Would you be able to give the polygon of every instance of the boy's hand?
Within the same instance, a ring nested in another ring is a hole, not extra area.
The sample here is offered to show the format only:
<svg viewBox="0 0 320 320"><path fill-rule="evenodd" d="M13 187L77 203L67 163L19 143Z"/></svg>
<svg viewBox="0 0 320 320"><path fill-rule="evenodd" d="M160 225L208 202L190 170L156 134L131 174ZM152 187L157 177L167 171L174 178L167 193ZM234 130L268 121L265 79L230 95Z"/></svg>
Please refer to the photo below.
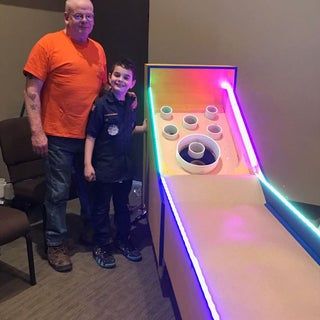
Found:
<svg viewBox="0 0 320 320"><path fill-rule="evenodd" d="M128 95L133 98L134 98L134 99L131 105L131 109L134 110L136 109L138 104L137 99L137 97L135 93L133 92L128 92Z"/></svg>
<svg viewBox="0 0 320 320"><path fill-rule="evenodd" d="M84 173L85 179L89 182L95 181L96 179L95 171L92 165L86 165L84 169Z"/></svg>
<svg viewBox="0 0 320 320"><path fill-rule="evenodd" d="M143 132L147 132L147 127L148 129L147 124L147 119L144 119L142 126L142 128Z"/></svg>

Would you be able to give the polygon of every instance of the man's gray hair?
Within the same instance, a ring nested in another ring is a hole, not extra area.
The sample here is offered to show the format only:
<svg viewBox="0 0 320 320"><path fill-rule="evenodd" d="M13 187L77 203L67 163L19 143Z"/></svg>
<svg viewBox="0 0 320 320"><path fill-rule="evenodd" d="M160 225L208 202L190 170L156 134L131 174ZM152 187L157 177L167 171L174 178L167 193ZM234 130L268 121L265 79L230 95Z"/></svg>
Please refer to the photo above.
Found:
<svg viewBox="0 0 320 320"><path fill-rule="evenodd" d="M73 0L66 0L65 3L65 12L69 12L71 8L70 9L71 5L71 4Z"/></svg>
<svg viewBox="0 0 320 320"><path fill-rule="evenodd" d="M78 0L66 0L65 3L65 12L68 12L72 10L73 3ZM92 1L90 0L89 1L92 3Z"/></svg>

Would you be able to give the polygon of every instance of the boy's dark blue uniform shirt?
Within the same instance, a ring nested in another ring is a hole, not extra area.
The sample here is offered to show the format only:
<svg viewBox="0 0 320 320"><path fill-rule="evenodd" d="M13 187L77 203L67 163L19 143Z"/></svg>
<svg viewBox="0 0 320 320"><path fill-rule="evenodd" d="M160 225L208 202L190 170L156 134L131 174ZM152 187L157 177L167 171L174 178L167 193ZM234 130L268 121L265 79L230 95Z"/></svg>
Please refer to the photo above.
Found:
<svg viewBox="0 0 320 320"><path fill-rule="evenodd" d="M110 183L130 179L132 179L132 161L130 156L131 146L132 132L136 124L136 111L130 108L134 98L127 94L125 101L118 101L111 91L104 93L101 97L97 98L91 111L87 127L87 134L96 139L93 155L92 163L95 170L97 181Z"/></svg>

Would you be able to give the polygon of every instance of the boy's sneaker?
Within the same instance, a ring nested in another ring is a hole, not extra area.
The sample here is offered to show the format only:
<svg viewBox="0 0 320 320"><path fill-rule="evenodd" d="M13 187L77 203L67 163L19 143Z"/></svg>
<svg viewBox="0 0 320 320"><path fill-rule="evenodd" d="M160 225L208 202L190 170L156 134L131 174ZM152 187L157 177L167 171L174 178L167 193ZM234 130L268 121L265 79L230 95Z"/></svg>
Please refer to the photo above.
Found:
<svg viewBox="0 0 320 320"><path fill-rule="evenodd" d="M129 240L123 241L118 240L116 243L116 245L121 254L122 254L129 260L135 262L141 261L142 260L142 256L139 250L132 244L131 240L127 239Z"/></svg>
<svg viewBox="0 0 320 320"><path fill-rule="evenodd" d="M95 246L93 249L93 257L99 266L103 267L104 268L114 268L116 265L115 259L113 255L112 245L110 244L103 246Z"/></svg>

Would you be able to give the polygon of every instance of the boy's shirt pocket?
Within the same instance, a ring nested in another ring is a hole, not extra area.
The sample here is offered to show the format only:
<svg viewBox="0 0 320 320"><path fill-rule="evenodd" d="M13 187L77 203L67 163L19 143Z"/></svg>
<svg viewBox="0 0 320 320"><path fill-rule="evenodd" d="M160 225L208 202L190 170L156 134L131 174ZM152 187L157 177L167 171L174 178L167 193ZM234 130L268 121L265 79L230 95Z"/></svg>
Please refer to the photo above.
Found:
<svg viewBox="0 0 320 320"><path fill-rule="evenodd" d="M118 113L106 113L104 116L104 121L105 133L109 136L114 136L118 135L120 130L119 115Z"/></svg>

